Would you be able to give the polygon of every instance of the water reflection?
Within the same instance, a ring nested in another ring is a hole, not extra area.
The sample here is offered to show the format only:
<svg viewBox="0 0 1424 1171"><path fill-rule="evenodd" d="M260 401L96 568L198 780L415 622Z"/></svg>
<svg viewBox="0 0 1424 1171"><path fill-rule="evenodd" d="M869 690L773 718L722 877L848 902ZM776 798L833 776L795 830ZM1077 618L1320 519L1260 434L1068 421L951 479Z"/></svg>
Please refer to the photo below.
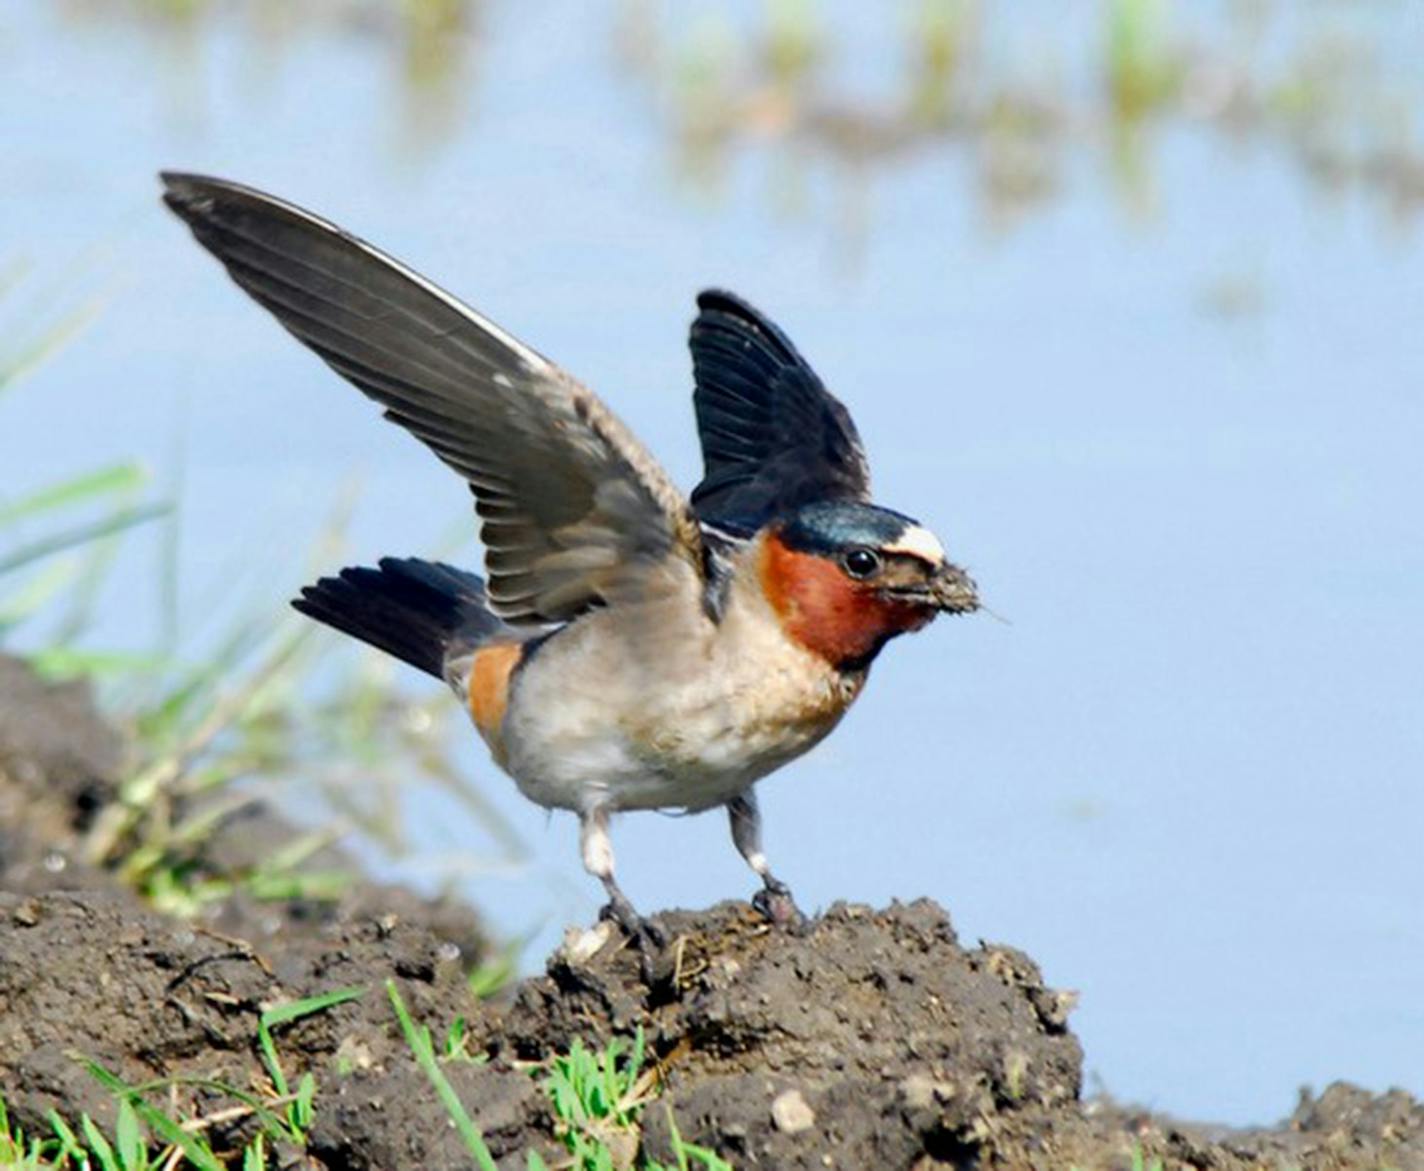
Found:
<svg viewBox="0 0 1424 1171"><path fill-rule="evenodd" d="M483 34L483 4L476 0L315 0L297 5L281 0L240 0L231 4L213 0L64 0L57 6L64 26L78 35L112 30L135 31L145 38L161 64L164 82L177 87L169 107L180 114L201 107L202 72L209 64L210 40L219 32L236 33L255 89L264 90L300 46L317 38L347 38L368 46L386 61L391 91L386 103L397 112L399 153L415 157L451 141L466 120L477 73L477 62Z"/></svg>
<svg viewBox="0 0 1424 1171"><path fill-rule="evenodd" d="M853 226L865 201L854 193L867 173L924 151L952 147L964 151L986 223L1007 226L1060 192L1072 150L1087 147L1105 164L1127 209L1144 214L1154 205L1153 142L1167 125L1200 127L1236 142L1285 148L1306 178L1329 189L1363 187L1396 215L1412 215L1424 202L1424 152L1410 124L1420 107L1419 85L1384 68L1398 22L1344 5L1313 5L1307 14L1256 0L1230 2L1211 23L1188 30L1186 9L1163 0L1116 0L1072 7L1071 17L1033 5L993 8L973 0L919 0L845 18L838 6L806 0L770 0L739 13L736 6L703 9L689 21L686 8L648 0L622 0L611 16L614 69L641 92L672 144L690 190L714 194L737 152L771 143L781 152L777 199L797 209L798 170L825 161L835 165L850 189L843 214ZM195 93L209 35L221 25L240 30L248 67L270 79L296 44L322 36L360 39L388 59L400 154L415 159L448 143L471 118L479 55L490 49L480 0L322 0L297 6L277 0L64 0L58 11L71 29L135 28L155 42L168 79ZM855 37L889 30L901 43L892 75L867 90L855 73L861 55Z"/></svg>
<svg viewBox="0 0 1424 1171"><path fill-rule="evenodd" d="M1305 176L1330 187L1357 186L1375 192L1394 213L1411 214L1424 204L1424 153L1409 127L1421 94L1381 68L1392 22L1333 19L1327 4L1302 25L1263 3L1230 4L1225 20L1195 33L1185 32L1167 0L1115 0L1090 10L1076 5L1072 21L1043 11L1046 22L1004 36L1005 11L962 0L925 0L882 17L903 25L899 72L878 94L866 95L846 67L855 63L856 47L837 37L822 7L799 0L772 0L760 24L738 30L714 19L674 33L646 0L627 0L619 43L639 45L639 56L620 58L656 94L689 174L716 175L735 151L759 142L794 143L802 159L825 157L858 169L949 144L967 149L982 206L993 225L1007 224L1060 191L1071 148L1087 147L1104 157L1128 206L1141 212L1152 206L1152 141L1165 126L1186 124L1239 142L1286 147ZM1029 69L1016 64L1015 39L1039 41L1038 58ZM1074 27L1097 24L1096 35L1074 37Z"/></svg>

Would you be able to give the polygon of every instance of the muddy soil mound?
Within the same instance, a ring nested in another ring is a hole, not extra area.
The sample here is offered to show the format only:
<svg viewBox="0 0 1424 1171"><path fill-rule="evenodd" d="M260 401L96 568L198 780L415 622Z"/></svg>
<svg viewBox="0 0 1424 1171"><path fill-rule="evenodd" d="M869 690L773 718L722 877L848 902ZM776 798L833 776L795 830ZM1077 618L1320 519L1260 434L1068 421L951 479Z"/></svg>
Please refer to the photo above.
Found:
<svg viewBox="0 0 1424 1171"><path fill-rule="evenodd" d="M646 979L635 948L602 926L575 936L542 976L525 981L507 1006L483 1004L471 996L455 949L419 924L385 919L328 925L297 946L261 950L150 914L102 891L0 897L0 1087L19 1123L41 1129L47 1108L113 1121L113 1105L79 1060L94 1059L132 1083L173 1078L185 1114L223 1116L234 1100L194 1078L262 1094L270 1084L256 1044L258 1017L271 1004L355 986L365 995L280 1029L276 1039L288 1078L313 1070L321 1090L304 1165L333 1169L466 1168L470 1161L399 1033L382 984L394 977L413 1013L440 1038L462 1017L479 1063L450 1062L445 1069L503 1167L521 1167L530 1148L554 1157L553 1119L529 1066L583 1037L593 1043L642 1028L663 1073L664 1094L645 1114L643 1152L668 1159L669 1109L684 1138L718 1149L739 1168L1002 1166L1007 1167L1129 1167L1135 1150L1175 1167L1424 1168L1424 1110L1405 1093L1373 1096L1343 1084L1303 1103L1289 1123L1271 1131L1221 1134L1079 1099L1081 1051L1063 1021L1068 999L1044 987L1031 960L1008 948L961 949L943 912L927 901L880 911L839 906L797 935L768 929L741 903L664 917L674 942ZM238 1145L251 1131L244 1115L212 1129L218 1145Z"/></svg>
<svg viewBox="0 0 1424 1171"><path fill-rule="evenodd" d="M673 942L649 980L628 941L602 926L580 936L502 1010L473 1000L456 951L420 926L390 919L328 925L297 946L257 948L153 915L103 891L0 896L0 1086L21 1123L40 1124L47 1109L112 1118L112 1104L80 1059L94 1059L129 1082L205 1080L259 1093L267 1083L256 1042L259 1014L272 1004L354 986L366 995L290 1025L277 1038L289 1078L311 1068L322 1086L311 1153L330 1168L465 1167L469 1162L399 1034L381 983L395 977L412 1012L442 1037L461 1015L488 1063L449 1066L496 1154L520 1162L527 1147L549 1144L552 1122L527 1067L581 1037L594 1041L641 1028L667 1074L665 1097L687 1138L719 1148L740 1167L907 1167L924 1158L953 1163L996 1150L997 1135L1035 1133L1062 1110L1076 1114L1082 1055L1064 1020L1065 999L1045 989L1031 960L1004 948L960 949L945 914L927 901L880 912L839 906L799 935L770 930L742 903L665 917ZM201 1116L229 1109L233 1099L202 1087L185 1089L184 1111ZM666 1111L650 1110L644 1149L668 1157ZM235 1145L244 1135L241 1118L219 1139Z"/></svg>
<svg viewBox="0 0 1424 1171"><path fill-rule="evenodd" d="M1308 1097L1281 1127L1244 1133L1194 1126L1081 1097L1081 1050L1067 1023L1073 997L1045 987L1032 960L1007 946L962 947L945 912L927 900L880 910L838 905L799 932L771 929L740 902L661 917L671 943L648 962L609 924L573 933L542 975L523 982L499 1005L475 999L464 976L484 945L474 913L426 901L402 889L360 884L337 905L229 903L201 922L177 922L150 911L105 871L76 861L76 847L94 810L112 797L123 747L95 717L84 689L42 685L21 666L0 658L0 1089L15 1120L31 1132L47 1132L46 1110L113 1123L113 1102L83 1064L94 1060L131 1083L170 1078L172 1107L210 1120L216 1146L237 1147L254 1125L219 1084L260 1096L271 1092L256 1036L267 1007L351 987L363 995L279 1028L275 1041L289 1081L310 1070L319 1086L309 1146L285 1153L285 1165L335 1169L466 1168L471 1162L400 1033L384 985L394 979L412 1013L441 1040L460 1021L472 1060L443 1066L502 1167L523 1167L529 1149L558 1164L553 1119L531 1066L583 1038L594 1045L642 1029L664 1090L644 1114L643 1151L668 1159L670 1109L684 1138L717 1149L738 1168L1129 1167L1134 1164L1218 1168L1424 1168L1424 1108L1402 1091L1376 1096L1343 1084ZM214 844L214 860L249 857L290 830L261 811L233 820Z"/></svg>
<svg viewBox="0 0 1424 1171"><path fill-rule="evenodd" d="M927 900L879 911L839 904L799 933L772 930L744 904L727 903L702 914L670 913L663 920L674 942L650 984L640 978L638 957L617 945L582 963L556 955L546 977L525 982L504 1023L504 1041L520 1056L533 1058L573 1035L608 1035L642 1025L659 1052L670 1055L666 1101L686 1138L723 1150L739 1167L907 1167L924 1158L958 1164L986 1150L998 1132L1076 1105L1081 1085L1081 1048L1065 1025L1072 998L1046 988L1033 961L1009 948L961 949L945 912ZM666 1113L652 1112L644 1138L652 1152L666 1156Z"/></svg>

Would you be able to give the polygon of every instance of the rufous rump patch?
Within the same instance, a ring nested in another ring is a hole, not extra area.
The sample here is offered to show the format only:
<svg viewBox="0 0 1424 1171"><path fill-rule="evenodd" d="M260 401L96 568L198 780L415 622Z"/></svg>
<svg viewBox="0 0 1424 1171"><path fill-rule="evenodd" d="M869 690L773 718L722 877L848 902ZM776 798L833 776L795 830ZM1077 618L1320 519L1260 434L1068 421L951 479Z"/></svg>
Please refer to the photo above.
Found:
<svg viewBox="0 0 1424 1171"><path fill-rule="evenodd" d="M874 653L891 636L921 627L932 618L932 608L884 597L872 584L851 580L833 559L788 548L773 531L764 538L758 568L764 593L791 638L836 667L861 662Z"/></svg>
<svg viewBox="0 0 1424 1171"><path fill-rule="evenodd" d="M474 722L484 738L492 744L497 740L507 707L510 677L523 655L523 645L519 643L492 643L477 650L472 658L467 689L469 708Z"/></svg>

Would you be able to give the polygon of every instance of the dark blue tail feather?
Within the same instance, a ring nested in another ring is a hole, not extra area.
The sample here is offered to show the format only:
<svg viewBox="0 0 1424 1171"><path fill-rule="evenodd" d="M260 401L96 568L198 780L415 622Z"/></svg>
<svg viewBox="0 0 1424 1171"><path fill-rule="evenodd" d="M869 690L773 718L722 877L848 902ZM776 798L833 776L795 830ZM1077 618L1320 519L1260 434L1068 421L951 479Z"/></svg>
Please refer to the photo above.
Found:
<svg viewBox="0 0 1424 1171"><path fill-rule="evenodd" d="M451 651L477 646L506 628L489 609L484 583L478 576L444 564L415 559L382 558L378 568L352 567L304 588L292 604L299 612L382 650L437 678L444 678L444 664Z"/></svg>

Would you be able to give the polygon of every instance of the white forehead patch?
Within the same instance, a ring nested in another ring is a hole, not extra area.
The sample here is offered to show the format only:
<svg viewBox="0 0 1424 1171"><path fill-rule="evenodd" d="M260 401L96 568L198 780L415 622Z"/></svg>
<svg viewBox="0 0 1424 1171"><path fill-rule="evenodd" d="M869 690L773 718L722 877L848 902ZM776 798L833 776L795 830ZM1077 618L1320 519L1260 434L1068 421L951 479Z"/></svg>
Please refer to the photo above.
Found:
<svg viewBox="0 0 1424 1171"><path fill-rule="evenodd" d="M883 552L911 555L935 565L943 563L946 559L945 551L937 537L927 529L919 525L911 525L894 542L883 547Z"/></svg>

